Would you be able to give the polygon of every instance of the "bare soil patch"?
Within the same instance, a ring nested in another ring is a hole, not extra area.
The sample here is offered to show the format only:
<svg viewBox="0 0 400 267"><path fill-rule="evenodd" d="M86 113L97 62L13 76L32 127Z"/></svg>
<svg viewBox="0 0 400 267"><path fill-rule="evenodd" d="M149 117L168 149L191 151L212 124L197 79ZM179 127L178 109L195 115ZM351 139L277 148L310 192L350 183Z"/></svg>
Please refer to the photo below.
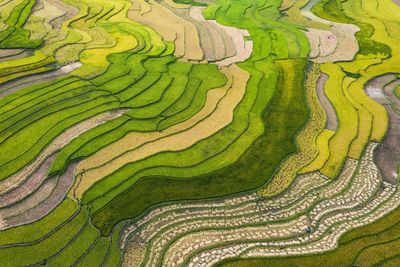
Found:
<svg viewBox="0 0 400 267"><path fill-rule="evenodd" d="M68 191L73 184L75 179L74 175L74 171L78 163L78 161L69 165L67 169L58 179L57 185L48 198L47 198L42 202L38 205L30 209L23 213L10 217L5 220L7 224L7 228L19 225L27 224L38 220L44 217L60 204L64 199Z"/></svg>
<svg viewBox="0 0 400 267"><path fill-rule="evenodd" d="M310 57L314 57L317 55L319 56L310 60L319 63L342 61L350 61L354 58L359 49L358 43L354 34L360 30L357 26L350 24L338 23L327 21L316 16L309 10L305 10L301 13L311 20L327 24L332 26L330 31L313 29L308 29L308 32L304 32L309 40L311 50Z"/></svg>
<svg viewBox="0 0 400 267"><path fill-rule="evenodd" d="M25 76L19 79L14 80L1 85L0 86L0 99L10 94L26 87L41 83L47 82L67 75L74 70L83 65L79 62L75 62L64 66L57 70L28 76L28 77Z"/></svg>
<svg viewBox="0 0 400 267"><path fill-rule="evenodd" d="M48 197L49 197L52 191L57 183L57 177L52 177L44 182L37 190L30 195L25 198L21 201L0 209L0 216L3 218L14 216L18 214L21 214L26 211L38 205L42 202Z"/></svg>
<svg viewBox="0 0 400 267"><path fill-rule="evenodd" d="M0 49L0 63L3 62L18 59L28 57L33 55L33 51L31 50L17 49Z"/></svg>
<svg viewBox="0 0 400 267"><path fill-rule="evenodd" d="M338 122L336 113L333 106L326 96L324 92L324 85L328 78L328 77L329 76L324 73L320 73L320 76L317 82L316 87L317 96L320 103L324 109L327 118L327 122L325 128L332 131L336 131L337 130Z"/></svg>
<svg viewBox="0 0 400 267"><path fill-rule="evenodd" d="M55 154L46 159L44 163L40 167L40 168L31 175L22 185L11 191L3 195L0 195L0 207L4 207L21 200L36 190L41 184L46 177L48 171L53 161L58 153Z"/></svg>
<svg viewBox="0 0 400 267"><path fill-rule="evenodd" d="M68 20L72 18L77 14L78 14L79 10L77 7L72 6L68 5L63 2L59 0L48 0L49 3L54 6L66 12L64 15L56 18L51 21L50 22L50 23L54 30L55 29L60 29L63 22Z"/></svg>
<svg viewBox="0 0 400 267"><path fill-rule="evenodd" d="M387 112L389 120L389 124L386 136L382 143L375 152L375 160L383 176L384 180L394 184L398 181L398 165L400 161L400 150L398 149L400 146L400 115L393 110L392 103L398 111L400 107L400 101L394 93L393 90L396 86L400 84L400 80L397 80L383 87L384 94L387 98L387 101L375 93L372 94L379 97L372 98L384 106ZM377 90L387 83L395 78L395 75L389 74L374 79L366 85L366 90L370 92L373 89Z"/></svg>

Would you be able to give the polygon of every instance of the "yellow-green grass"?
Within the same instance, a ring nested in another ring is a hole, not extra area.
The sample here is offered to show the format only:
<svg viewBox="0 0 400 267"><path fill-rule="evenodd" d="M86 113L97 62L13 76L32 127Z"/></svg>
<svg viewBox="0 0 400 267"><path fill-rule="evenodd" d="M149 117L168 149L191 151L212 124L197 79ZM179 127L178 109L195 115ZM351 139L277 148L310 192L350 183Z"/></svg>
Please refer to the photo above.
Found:
<svg viewBox="0 0 400 267"><path fill-rule="evenodd" d="M69 76L70 77L65 77L44 83L31 86L25 88L17 91L12 94L8 95L0 100L0 104L1 110L0 120L3 121L33 106L46 102L46 99L50 99L60 94L65 93L63 90L65 86L66 88L65 90L74 83L75 83L79 86L74 85L70 88L85 86L90 85L87 81L82 81L77 78Z"/></svg>
<svg viewBox="0 0 400 267"><path fill-rule="evenodd" d="M94 93L98 96L87 103L79 101L78 105L68 107L43 118L11 135L8 134L7 140L1 143L0 146L5 152L0 159L2 171L1 180L14 173L27 164L53 139L66 129L77 123L107 110L116 109L119 103L113 97L103 93Z"/></svg>
<svg viewBox="0 0 400 267"><path fill-rule="evenodd" d="M361 79L354 80L353 78L347 77L343 81L342 87L347 99L351 102L358 112L359 123L358 128L358 134L356 138L352 142L349 149L348 156L352 158L356 159L360 158L365 146L369 142L373 124L372 124L374 116L361 104L362 95L366 95L362 89L365 82ZM358 89L361 88L361 91Z"/></svg>
<svg viewBox="0 0 400 267"><path fill-rule="evenodd" d="M358 133L358 114L351 102L347 99L342 87L342 82L345 77L345 73L340 68L340 67L332 63L326 63L321 66L321 71L329 75L329 77L325 84L324 89L326 95L334 107L339 121L339 127L336 133L329 141L329 147L330 153L328 159L321 170L323 174L331 178L337 176L340 171L346 157L351 143Z"/></svg>
<svg viewBox="0 0 400 267"><path fill-rule="evenodd" d="M360 251L353 263L356 266L368 266L375 265L384 260L391 257L398 255L400 251L400 236L393 240L378 244L370 245L372 246L366 247Z"/></svg>
<svg viewBox="0 0 400 267"><path fill-rule="evenodd" d="M22 266L36 263L50 257L66 246L88 221L88 214L85 208L81 208L79 214L57 231L42 241L38 243L27 246L21 246L5 248L0 248L0 261L6 266Z"/></svg>
<svg viewBox="0 0 400 267"><path fill-rule="evenodd" d="M77 210L78 206L76 202L66 199L56 208L50 213L44 217L40 220L33 223L22 226L17 227L8 229L0 232L0 245L6 245L20 243L26 243L35 241L41 238L55 229L55 228L61 226L65 222L72 217Z"/></svg>
<svg viewBox="0 0 400 267"><path fill-rule="evenodd" d="M299 171L299 174L305 173L318 170L321 169L327 160L329 156L329 141L331 138L335 133L334 131L329 131L331 130L324 129L318 136L316 140L316 144L318 149L318 153L316 157L314 158L312 162L303 168Z"/></svg>
<svg viewBox="0 0 400 267"><path fill-rule="evenodd" d="M4 30L0 31L0 48L35 48L41 45L43 41L41 40L35 40L29 39L30 35L29 31L22 28L29 16L31 12L32 8L36 2L35 0L26 0L21 2L15 1L15 6L11 4L9 7L13 8L6 13L2 13L3 18L6 18L3 23L8 26Z"/></svg>
<svg viewBox="0 0 400 267"><path fill-rule="evenodd" d="M80 259L80 257L85 255L92 245L94 245L98 238L99 234L97 229L93 227L90 223L89 223L84 226L84 228L74 240L60 253L55 257L48 261L46 261L46 265L55 266L71 266Z"/></svg>
<svg viewBox="0 0 400 267"><path fill-rule="evenodd" d="M106 258L106 256L108 252L110 242L110 238L108 237L100 237L93 247L89 251L77 264L76 266L80 267L95 266L101 266L101 265Z"/></svg>

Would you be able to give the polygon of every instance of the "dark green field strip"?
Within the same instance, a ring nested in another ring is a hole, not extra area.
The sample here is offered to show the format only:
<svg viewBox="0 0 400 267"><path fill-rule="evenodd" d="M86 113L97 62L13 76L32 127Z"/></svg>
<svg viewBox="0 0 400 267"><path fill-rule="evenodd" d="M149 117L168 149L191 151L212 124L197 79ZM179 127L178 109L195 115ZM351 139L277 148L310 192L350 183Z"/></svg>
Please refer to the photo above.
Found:
<svg viewBox="0 0 400 267"><path fill-rule="evenodd" d="M92 189L86 192L83 197L83 202L91 201L95 198L97 203L91 203L91 211L96 210L106 204L120 193L126 190L136 182L138 178L150 175L145 173L153 169L162 173L174 173L183 177L188 178L200 173L209 173L211 168L216 169L221 168L220 163L229 164L230 162L223 155L225 149L233 144L249 127L249 112L254 105L258 94L260 79L263 78L263 73L252 67L253 76L249 82L251 90L246 91L245 99L241 102L240 108L237 108L234 122L220 133L213 136L212 144L209 143L208 139L202 141L188 149L181 152L170 152L160 153L135 163L129 164L95 184ZM263 87L264 95L267 99L259 99L258 102L261 103L260 109L262 110L265 106L273 92L273 84ZM216 163L220 166L206 166L205 168L192 171L191 168L202 168L201 163L207 164L212 163ZM226 152L232 156L237 157L241 156L235 152ZM221 155L221 162L217 159L213 160L214 155ZM137 173L136 177L132 177L132 173ZM106 193L111 188L113 191ZM131 177L128 181L125 177ZM124 184L119 185L122 181ZM167 166L172 164L172 167Z"/></svg>
<svg viewBox="0 0 400 267"><path fill-rule="evenodd" d="M163 153L158 159L158 163L152 161L152 159L144 161L145 169L158 164L164 166L166 162L174 160L174 165L181 165L183 164L182 160L185 159L185 164L192 166L193 164L194 156L203 160L212 158L214 154L220 152L227 146L231 145L240 134L248 128L249 109L254 105L254 102L257 97L258 88L260 80L263 76L262 72L254 68L251 68L252 73L256 76L250 82L252 90L248 91L248 95L245 101L242 101L243 107L237 112L236 120L230 127L230 129L224 131L224 133L218 135L218 137L211 146L207 141L203 141L198 148L193 150L186 155L181 153ZM102 193L96 192L96 188L92 193L94 192L94 197L104 194L108 188L114 185L115 186L126 178L126 176L132 175L132 168L131 170L128 164L125 169L116 173L118 175L111 175L112 179L107 179L107 186L98 186ZM263 96L268 99L261 98L258 102L262 104L259 108L260 113L267 103L273 92L273 83L271 84L265 84ZM121 192L131 187L124 185L125 189L117 189ZM127 182L132 183L136 182L136 177ZM110 200L115 197L115 192L113 196L106 196ZM226 136L233 135L237 135L226 140ZM135 168L138 170L143 167L138 166L134 164ZM178 170L172 170L169 167L168 171L180 172ZM108 201L102 200L103 205ZM204 171L209 173L209 168ZM226 158L222 162L227 163ZM197 151L202 152L196 155ZM230 153L233 155L239 157L239 155L237 155ZM265 62L271 65L271 62ZM186 172L185 177L189 175ZM99 185L103 182L100 180ZM239 115L241 119L237 119ZM231 138L235 139L231 142ZM189 176L194 174L192 172ZM255 113L254 116L258 116Z"/></svg>
<svg viewBox="0 0 400 267"><path fill-rule="evenodd" d="M29 39L30 32L22 28L29 16L31 12L33 6L36 2L36 0L27 0L22 2L14 8L11 12L9 16L5 21L5 24L9 26L8 28L0 32L0 48L35 48L41 45L43 41L41 40L33 40Z"/></svg>
<svg viewBox="0 0 400 267"><path fill-rule="evenodd" d="M1 167L2 171L0 178L1 180L15 172L33 160L35 156L43 150L48 143L65 130L82 121L105 111L118 108L119 104L110 96L104 96L92 101L83 108L79 106L72 108L76 113L74 114L65 110L58 113L54 113L42 121L39 121L25 128L14 135L14 138L8 140L8 142L3 142L0 146L1 148L4 144L4 151L8 151L8 158L5 153L0 161L4 162ZM54 126L54 122L50 119L56 119L56 123ZM46 128L45 132L40 130ZM24 142L20 143L22 139ZM14 157L9 155L16 155ZM13 158L12 161L8 159Z"/></svg>
<svg viewBox="0 0 400 267"><path fill-rule="evenodd" d="M136 182L130 189L111 201L93 217L93 222L106 234L112 225L123 218L136 216L149 206L165 201L188 199L193 198L197 199L225 195L251 189L261 185L267 181L282 158L296 149L292 138L288 137L294 135L298 129L307 120L307 109L303 94L302 75L297 75L294 81L285 81L281 80L280 84L272 101L265 111L263 117L264 125L266 129L263 135L232 166L195 179L181 180L177 178L155 177L147 177ZM305 61L301 59L295 63L299 72L303 72ZM87 201L90 192L102 183L100 182L85 194L83 201ZM265 86L267 80L263 80L260 87ZM158 196L157 200L152 199L153 194ZM135 203L135 205L127 205L127 203ZM147 194L151 189L152 195ZM289 92L288 88L293 88Z"/></svg>
<svg viewBox="0 0 400 267"><path fill-rule="evenodd" d="M66 199L51 213L46 216L40 220L33 223L27 225L14 228L7 229L0 232L0 248L5 247L12 246L16 246L20 244L30 244L42 241L43 236L45 238L51 235L62 227L76 216L80 210L76 202Z"/></svg>
<svg viewBox="0 0 400 267"><path fill-rule="evenodd" d="M32 264L39 262L54 255L56 252L61 250L79 234L82 229L88 222L88 214L86 209L81 209L78 215L53 234L46 238L41 242L30 246L16 247L4 248L0 249L0 261L6 266L20 266Z"/></svg>
<svg viewBox="0 0 400 267"><path fill-rule="evenodd" d="M120 232L127 223L126 221L118 224L114 227L111 234L110 235L110 241L109 250L106 257L103 262L101 266L109 267L113 267L120 264L120 263L122 259L122 253L119 248L118 241Z"/></svg>

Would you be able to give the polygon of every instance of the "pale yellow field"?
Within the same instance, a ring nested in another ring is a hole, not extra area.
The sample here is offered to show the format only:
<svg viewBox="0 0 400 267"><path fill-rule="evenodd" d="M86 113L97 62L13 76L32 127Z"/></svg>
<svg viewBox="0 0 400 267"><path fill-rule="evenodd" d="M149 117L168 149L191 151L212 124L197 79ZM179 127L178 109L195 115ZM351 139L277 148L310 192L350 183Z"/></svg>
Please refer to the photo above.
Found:
<svg viewBox="0 0 400 267"><path fill-rule="evenodd" d="M303 168L299 171L299 174L310 172L318 170L323 167L329 156L329 146L328 146L330 138L334 135L335 132L326 129L325 128L317 138L316 143L318 150L318 155L314 158L312 162Z"/></svg>

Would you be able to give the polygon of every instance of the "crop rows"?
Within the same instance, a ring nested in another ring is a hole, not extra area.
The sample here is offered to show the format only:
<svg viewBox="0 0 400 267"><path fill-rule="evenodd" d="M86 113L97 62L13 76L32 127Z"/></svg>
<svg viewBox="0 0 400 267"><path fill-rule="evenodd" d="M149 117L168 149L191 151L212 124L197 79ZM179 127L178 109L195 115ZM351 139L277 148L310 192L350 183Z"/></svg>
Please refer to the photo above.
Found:
<svg viewBox="0 0 400 267"><path fill-rule="evenodd" d="M47 264L58 266L160 266L185 265L246 264L249 258L264 258L318 254L322 257L339 246L352 246L353 240L342 243L355 227L381 224L399 204L397 139L400 107L398 99L399 33L399 6L388 0L307 0L291 1L216 0L210 1L178 0L0 0L0 263L9 266ZM395 262L399 255L378 256L386 245L396 250L398 239L382 237L379 243L368 242L356 249L350 263L363 265L374 255L376 263Z"/></svg>

